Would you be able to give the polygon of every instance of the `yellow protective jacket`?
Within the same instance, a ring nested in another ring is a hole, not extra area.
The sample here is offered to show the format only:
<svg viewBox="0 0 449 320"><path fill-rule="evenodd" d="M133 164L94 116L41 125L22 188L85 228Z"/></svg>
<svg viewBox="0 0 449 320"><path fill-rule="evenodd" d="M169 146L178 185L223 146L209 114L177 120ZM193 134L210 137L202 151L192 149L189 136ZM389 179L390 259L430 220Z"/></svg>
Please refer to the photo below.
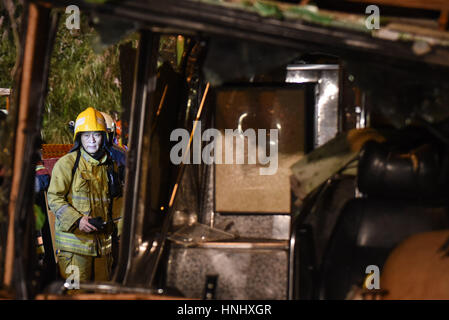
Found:
<svg viewBox="0 0 449 320"><path fill-rule="evenodd" d="M105 255L111 253L112 239L112 228L108 228L103 232L98 231L91 233L85 233L79 230L76 221L85 215L93 218L100 217L110 225L113 225L108 216L108 210L110 202L108 191L108 185L106 155L98 161L93 158L81 148L81 154L78 166L72 180L72 172L76 159L78 150L62 156L54 166L48 192L48 205L55 215L55 243L56 249L90 256Z"/></svg>

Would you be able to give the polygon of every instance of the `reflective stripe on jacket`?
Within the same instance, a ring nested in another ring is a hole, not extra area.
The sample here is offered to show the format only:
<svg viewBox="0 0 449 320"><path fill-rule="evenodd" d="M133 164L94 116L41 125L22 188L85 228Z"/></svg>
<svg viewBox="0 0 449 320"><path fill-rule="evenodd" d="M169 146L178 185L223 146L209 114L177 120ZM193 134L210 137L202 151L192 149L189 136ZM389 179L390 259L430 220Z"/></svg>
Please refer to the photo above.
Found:
<svg viewBox="0 0 449 320"><path fill-rule="evenodd" d="M56 248L60 250L91 256L103 255L111 253L111 242L112 244L111 232L101 232L85 233L79 230L76 223L78 219L86 215L93 218L97 217L101 217L104 221L109 222L108 211L109 203L107 169L106 162L107 158L106 154L100 161L94 159L81 148L81 155L78 167L72 179L72 171L77 155L77 151L72 152L60 158L56 163L53 169L50 184L48 191L48 203L50 208L54 213L56 217L55 222L55 240Z"/></svg>

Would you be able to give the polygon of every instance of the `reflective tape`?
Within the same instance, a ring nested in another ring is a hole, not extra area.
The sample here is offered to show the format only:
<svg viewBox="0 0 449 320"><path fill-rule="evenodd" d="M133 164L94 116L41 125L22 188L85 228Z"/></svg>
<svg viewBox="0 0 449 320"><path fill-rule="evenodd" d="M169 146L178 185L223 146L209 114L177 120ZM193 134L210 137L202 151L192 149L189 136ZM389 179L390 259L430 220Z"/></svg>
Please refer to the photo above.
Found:
<svg viewBox="0 0 449 320"><path fill-rule="evenodd" d="M88 236L76 235L72 233L68 233L57 231L55 233L55 243L58 249L65 251L73 252L86 255L96 255L96 243L92 237L93 236Z"/></svg>
<svg viewBox="0 0 449 320"><path fill-rule="evenodd" d="M76 129L79 125L81 125L85 123L85 117L84 117L77 119L75 125L75 131Z"/></svg>
<svg viewBox="0 0 449 320"><path fill-rule="evenodd" d="M56 231L55 234L55 243L58 249L61 250L85 255L96 256L97 254L97 247L99 248L101 253L107 253L111 251L112 245L112 237L104 235L97 235L98 237L97 239L94 234L85 235Z"/></svg>
<svg viewBox="0 0 449 320"><path fill-rule="evenodd" d="M67 205L64 205L55 211L55 216L58 218L60 218L61 214L63 214L65 212L69 205L65 204Z"/></svg>
<svg viewBox="0 0 449 320"><path fill-rule="evenodd" d="M76 196L72 195L72 200L86 201L90 201L90 198L88 197L80 196ZM103 201L104 202L108 202L109 200L109 198L93 198L91 199L95 202Z"/></svg>

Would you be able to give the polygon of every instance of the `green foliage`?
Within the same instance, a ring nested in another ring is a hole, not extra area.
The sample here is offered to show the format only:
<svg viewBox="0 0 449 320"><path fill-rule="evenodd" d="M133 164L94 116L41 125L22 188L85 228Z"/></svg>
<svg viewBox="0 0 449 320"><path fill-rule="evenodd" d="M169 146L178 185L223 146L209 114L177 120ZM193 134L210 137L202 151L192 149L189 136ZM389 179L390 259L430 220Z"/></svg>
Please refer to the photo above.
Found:
<svg viewBox="0 0 449 320"><path fill-rule="evenodd" d="M72 143L72 138L67 127L68 122L75 119L80 112L90 106L106 112L121 111L121 101L119 55L118 45L112 46L100 54L94 52L91 45L97 34L82 19L81 30L68 30L64 24L65 20L62 18L54 45L50 71L48 96L46 100L43 124L43 138L46 143Z"/></svg>
<svg viewBox="0 0 449 320"><path fill-rule="evenodd" d="M184 44L183 40L179 42L176 36L167 36L165 35L160 38L159 48L159 52L158 67L162 66L163 62L169 62L174 70L178 70L179 62L180 61L179 57L184 50Z"/></svg>
<svg viewBox="0 0 449 320"><path fill-rule="evenodd" d="M15 47L12 38L9 37L9 33L4 28L0 28L0 33L0 88L11 88L12 84L12 80L11 71L15 63L15 58L16 54L15 51Z"/></svg>
<svg viewBox="0 0 449 320"><path fill-rule="evenodd" d="M36 230L41 230L43 227L46 219L46 215L43 212L40 206L39 206L35 204L33 207L34 211L36 224L35 225Z"/></svg>
<svg viewBox="0 0 449 320"><path fill-rule="evenodd" d="M16 56L16 50L14 42L13 33L11 27L7 10L3 6L1 1L0 3L0 88L11 88L13 84L12 70L15 64ZM6 97L0 97L0 109L6 109Z"/></svg>
<svg viewBox="0 0 449 320"><path fill-rule="evenodd" d="M279 19L282 19L283 17L282 11L278 8L278 6L272 3L261 1L256 1L253 5L254 9L263 17L271 17Z"/></svg>

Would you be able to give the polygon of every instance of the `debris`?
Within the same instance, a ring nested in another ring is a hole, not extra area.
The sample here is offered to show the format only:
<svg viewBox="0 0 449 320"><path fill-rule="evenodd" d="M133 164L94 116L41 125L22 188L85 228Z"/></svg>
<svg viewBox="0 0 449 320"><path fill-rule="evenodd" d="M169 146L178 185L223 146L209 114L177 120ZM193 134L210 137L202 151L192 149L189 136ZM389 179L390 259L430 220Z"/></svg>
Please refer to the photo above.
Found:
<svg viewBox="0 0 449 320"><path fill-rule="evenodd" d="M301 201L309 194L319 186L350 163L356 159L361 148L367 141L372 140L380 142L384 142L385 138L375 130L370 128L354 129L348 132L340 134L333 139L309 153L291 167L292 174L291 179L291 184L292 190Z"/></svg>

